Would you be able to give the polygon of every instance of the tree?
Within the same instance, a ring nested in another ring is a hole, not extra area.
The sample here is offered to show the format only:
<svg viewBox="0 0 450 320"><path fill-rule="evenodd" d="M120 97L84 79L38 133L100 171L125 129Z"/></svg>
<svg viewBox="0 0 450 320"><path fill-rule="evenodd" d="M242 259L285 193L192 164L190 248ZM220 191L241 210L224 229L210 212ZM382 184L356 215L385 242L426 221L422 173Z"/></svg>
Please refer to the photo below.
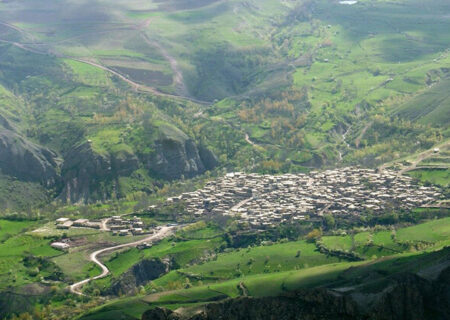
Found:
<svg viewBox="0 0 450 320"><path fill-rule="evenodd" d="M322 231L323 230L315 228L317 229L314 229L306 235L306 240L309 242L314 242L322 236Z"/></svg>
<svg viewBox="0 0 450 320"><path fill-rule="evenodd" d="M328 214L324 216L324 220L326 228L328 229L332 229L334 228L336 223L334 217L330 214Z"/></svg>

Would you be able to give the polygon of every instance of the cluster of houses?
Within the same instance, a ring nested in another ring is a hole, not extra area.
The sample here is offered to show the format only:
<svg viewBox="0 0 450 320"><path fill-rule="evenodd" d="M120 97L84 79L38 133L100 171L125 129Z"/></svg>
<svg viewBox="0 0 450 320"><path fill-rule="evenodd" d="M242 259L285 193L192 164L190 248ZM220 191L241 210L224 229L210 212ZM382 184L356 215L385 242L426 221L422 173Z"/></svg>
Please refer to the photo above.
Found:
<svg viewBox="0 0 450 320"><path fill-rule="evenodd" d="M202 189L176 197L167 199L168 203L183 201L186 205L187 213L198 217L217 214L231 215L255 228L271 227L279 223L297 221L328 214L339 216L357 215L369 212L375 214L385 212L390 209L409 209L419 207L435 201L441 196L439 190L433 187L426 187L415 184L410 177L398 175L396 172L387 170L380 172L374 170L355 167L350 167L319 172L315 171L307 174L262 175L256 174L230 173L223 177L209 183Z"/></svg>
<svg viewBox="0 0 450 320"><path fill-rule="evenodd" d="M110 232L114 235L122 236L133 235L133 236L151 234L153 233L153 229L147 227L140 217L135 216L131 218L126 218L119 216L113 216L99 221L90 221L87 219L81 219L73 220L64 217L57 219L55 223L57 229L68 229L76 227L81 228L89 228L100 229L107 232ZM51 247L58 250L67 251L71 246L71 240L68 238L51 243ZM145 242L138 245L137 248L140 250L152 247L152 242ZM159 230L161 228L156 226L155 230Z"/></svg>
<svg viewBox="0 0 450 320"><path fill-rule="evenodd" d="M58 218L56 221L56 228L59 229L69 229L73 227L84 227L89 228L100 229L101 227L101 223L99 222L92 222L87 219L80 219L72 220L68 218L62 217L63 218Z"/></svg>
<svg viewBox="0 0 450 320"><path fill-rule="evenodd" d="M114 235L124 236L129 235L138 235L147 234L151 233L151 230L147 229L144 223L140 217L135 216L131 218L127 219L123 217L119 216L113 216L104 220L100 221L89 221L89 219L82 219L72 220L68 218L63 217L56 220L56 229L69 229L75 227L82 227L87 228L102 229L106 231L110 231Z"/></svg>
<svg viewBox="0 0 450 320"><path fill-rule="evenodd" d="M141 218L136 216L130 219L126 219L122 217L118 216L114 216L111 218L106 220L106 228L111 231L113 235L125 236L130 234L135 235L149 234L151 231L145 229L145 225Z"/></svg>

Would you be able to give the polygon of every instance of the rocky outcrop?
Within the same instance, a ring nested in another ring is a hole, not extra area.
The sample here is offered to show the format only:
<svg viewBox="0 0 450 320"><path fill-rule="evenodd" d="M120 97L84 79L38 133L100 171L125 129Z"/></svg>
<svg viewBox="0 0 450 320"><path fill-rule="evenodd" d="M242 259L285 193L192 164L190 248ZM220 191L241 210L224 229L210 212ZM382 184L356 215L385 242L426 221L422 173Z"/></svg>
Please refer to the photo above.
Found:
<svg viewBox="0 0 450 320"><path fill-rule="evenodd" d="M125 151L114 153L99 153L95 151L89 141L76 146L65 155L61 171L63 186L62 191L59 197L63 201L75 203L80 202L88 202L98 200L105 200L117 193L116 186L119 177L128 176L140 167L146 168L152 175L164 179L171 180L183 177L189 178L203 173L207 170L213 169L218 163L214 153L204 147L198 147L189 137L179 130L173 127L162 127L158 138L154 143L154 152L149 155L138 157L132 153Z"/></svg>
<svg viewBox="0 0 450 320"><path fill-rule="evenodd" d="M235 299L229 299L222 302L208 304L194 316L184 317L177 313L164 309L159 308L147 311L143 316L143 320L157 319L166 320L172 319L207 320L218 320L222 319L233 320L248 320L252 319L267 320L343 320L347 319L396 320L404 319L421 320L439 320L450 319L450 268L446 268L436 280L428 280L411 273L401 273L387 279L375 291L373 285L371 290L355 289L344 293L328 289L307 289L286 293L280 296L260 298L243 297Z"/></svg>
<svg viewBox="0 0 450 320"><path fill-rule="evenodd" d="M155 309L150 310L145 313L144 314L142 318L144 320L177 320L181 318L176 314L176 313L169 309L156 307Z"/></svg>
<svg viewBox="0 0 450 320"><path fill-rule="evenodd" d="M196 145L194 141L181 131L173 126L165 125L159 126L157 139L151 142L154 152L138 158L133 152L131 148L113 152L97 152L89 141L74 146L62 155L64 159L62 163L55 153L46 148L36 144L21 135L15 124L0 114L0 170L3 174L14 177L22 181L38 182L46 187L58 192L58 198L69 203L84 203L107 200L115 196L122 196L122 190L119 186L119 177L127 177L140 168L146 168L153 176L168 180L177 179L183 177L190 178L212 169L218 165L217 157L206 147Z"/></svg>
<svg viewBox="0 0 450 320"><path fill-rule="evenodd" d="M107 294L117 295L122 294L133 294L138 286L144 285L150 281L158 278L169 271L170 265L168 261L157 259L145 259L136 264L126 272L120 276L120 278L114 282L106 293Z"/></svg>
<svg viewBox="0 0 450 320"><path fill-rule="evenodd" d="M161 135L155 142L155 151L146 161L148 167L153 174L161 178L171 180L183 177L190 178L203 173L207 170L213 169L218 163L216 157L211 151L204 147L197 147L193 140L189 138L186 134L175 128L171 127L160 127Z"/></svg>
<svg viewBox="0 0 450 320"><path fill-rule="evenodd" d="M20 287L12 288L8 288L0 292L0 319L8 319L15 314L28 312L32 313L37 303L47 303L51 297L51 287L38 283L34 283Z"/></svg>
<svg viewBox="0 0 450 320"><path fill-rule="evenodd" d="M199 146L198 149L200 158L204 166L207 170L211 170L218 166L219 162L215 154L205 146Z"/></svg>
<svg viewBox="0 0 450 320"><path fill-rule="evenodd" d="M71 202L87 201L90 197L91 199L94 192L98 193L99 191L104 194L98 196L107 198L109 192L105 189L101 190L101 181L107 180L111 180L112 176L111 167L111 163L109 157L98 154L93 151L89 142L86 142L70 150L65 157L61 172L64 186L59 198Z"/></svg>
<svg viewBox="0 0 450 320"><path fill-rule="evenodd" d="M259 298L243 297L235 299L231 299L218 303L211 303L205 306L203 311L187 319L190 320L250 320L254 319L263 320L314 320L318 319L337 320L354 319L355 310L356 306L351 301L339 296L335 296L328 293L323 289L313 289L315 290L294 292L278 297ZM146 320L150 320L155 318L154 314L158 314L161 320L178 319L186 319L176 313L165 311L169 315L165 318L160 317L162 313L160 309L146 311L141 319Z"/></svg>
<svg viewBox="0 0 450 320"><path fill-rule="evenodd" d="M57 171L58 163L58 159L56 154L48 149L38 145L25 138L13 130L13 126L3 118L0 121L2 125L0 128L0 170L5 174L16 177L21 180L38 182L48 187L55 185L58 179Z"/></svg>
<svg viewBox="0 0 450 320"><path fill-rule="evenodd" d="M92 148L91 144L89 141L75 147L66 154L61 172L63 183L63 189L59 197L65 201L74 203L79 202L87 202L91 200L105 200L111 197L116 179L121 175L127 175L137 169L139 164L138 160L134 155L126 153L121 154L120 157L96 153Z"/></svg>

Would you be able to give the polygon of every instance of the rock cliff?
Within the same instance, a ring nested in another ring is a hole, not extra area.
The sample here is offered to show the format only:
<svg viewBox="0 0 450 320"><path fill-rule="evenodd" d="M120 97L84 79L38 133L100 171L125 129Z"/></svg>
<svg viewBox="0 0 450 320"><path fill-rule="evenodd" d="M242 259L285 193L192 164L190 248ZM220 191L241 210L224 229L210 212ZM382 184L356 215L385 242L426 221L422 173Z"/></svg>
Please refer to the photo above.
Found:
<svg viewBox="0 0 450 320"><path fill-rule="evenodd" d="M133 294L136 288L147 283L148 282L157 278L169 271L170 265L168 261L163 261L159 259L144 259L135 265L126 272L120 276L120 278L114 282L106 293L107 294L117 295L122 294Z"/></svg>
<svg viewBox="0 0 450 320"><path fill-rule="evenodd" d="M20 180L40 183L47 188L51 188L59 194L58 198L69 203L85 203L100 200L106 200L116 196L121 196L121 190L119 186L119 177L127 177L140 168L146 169L151 176L168 180L178 179L182 177L191 178L217 166L218 162L214 154L207 147L199 146L182 131L170 125L160 126L157 138L151 142L154 152L138 157L134 152L132 146L116 152L99 151L93 148L92 143L88 141L74 146L62 155L63 161L58 157L56 153L31 141L22 135L14 123L0 115L0 170L3 174L14 177Z"/></svg>
<svg viewBox="0 0 450 320"><path fill-rule="evenodd" d="M105 200L111 197L114 191L114 186L117 178L121 175L125 175L129 174L138 168L139 163L137 158L131 154L122 154L120 158L102 154L96 153L93 149L90 142L85 142L71 149L65 156L61 171L62 178L64 186L60 195L60 198L68 202L86 202L90 200Z"/></svg>
<svg viewBox="0 0 450 320"><path fill-rule="evenodd" d="M7 122L3 122L4 126L0 126L0 170L5 174L16 177L21 180L39 182L48 187L53 186L58 180L57 168L58 164L58 159L56 154L48 149L34 143L25 138L13 130L14 128Z"/></svg>
<svg viewBox="0 0 450 320"><path fill-rule="evenodd" d="M203 173L207 170L213 169L218 163L217 159L212 152L203 146L199 147L183 132L173 127L160 127L160 137L155 142L155 151L150 157L146 159L147 167L158 177L170 180L181 178L182 176L189 178Z"/></svg>

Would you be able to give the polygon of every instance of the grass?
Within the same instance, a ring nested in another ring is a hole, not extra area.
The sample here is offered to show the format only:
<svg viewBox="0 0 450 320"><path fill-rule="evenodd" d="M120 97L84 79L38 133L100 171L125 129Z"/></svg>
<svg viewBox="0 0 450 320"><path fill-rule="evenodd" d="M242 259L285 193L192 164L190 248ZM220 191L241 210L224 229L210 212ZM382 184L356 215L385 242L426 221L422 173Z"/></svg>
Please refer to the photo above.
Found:
<svg viewBox="0 0 450 320"><path fill-rule="evenodd" d="M4 220L0 220L0 243L11 237L23 232L27 230L35 224L35 222L33 221L16 221Z"/></svg>
<svg viewBox="0 0 450 320"><path fill-rule="evenodd" d="M263 246L220 254L214 261L211 261L185 269L179 270L184 273L199 275L207 278L208 276L217 277L221 279L230 279L236 277L236 275L246 275L257 274L267 272L278 272L290 270L297 268L303 268L332 263L339 260L336 258L328 257L317 252L315 245L304 241L292 242Z"/></svg>
<svg viewBox="0 0 450 320"><path fill-rule="evenodd" d="M36 282L43 273L36 275L30 275L28 269L23 265L22 260L25 256L30 255L41 257L51 257L59 255L61 252L54 249L48 245L50 241L38 236L34 236L24 233L26 234L16 234L0 244L0 288L4 288L8 286L18 286L29 283Z"/></svg>
<svg viewBox="0 0 450 320"><path fill-rule="evenodd" d="M409 101L399 107L395 112L396 115L425 124L436 124L446 126L450 121L450 113L448 106L450 103L450 95L448 91L448 88L450 84L450 78L447 78L440 81L428 90L416 96Z"/></svg>
<svg viewBox="0 0 450 320"><path fill-rule="evenodd" d="M337 286L342 287L356 285L375 272L390 274L407 270L425 270L439 260L446 259L440 249L449 244L450 219L449 217L395 230L396 240L391 237L392 231L361 232L351 236L324 236L322 240L327 246L347 251L354 243L356 251L367 256L369 260L356 262L342 262L335 258L326 257L315 250L315 245L304 241L297 241L237 250L231 252L218 254L217 258L213 258L205 262L172 271L147 285L146 290L166 290L146 296L139 296L116 300L94 310L82 319L100 319L107 315L127 313L135 307L140 312L153 306L163 306L174 309L180 306L194 306L231 297L237 297L241 295L239 284L244 283L249 295L254 297L275 296L287 291L320 286L332 287ZM115 269L116 274L124 271L127 263L143 257L143 253L133 249L119 255L108 264ZM426 241L433 244L420 251L405 251L401 244L403 241L418 242ZM155 251L146 255L162 257L170 251L170 244L164 241L151 249ZM200 222L184 232L209 233L209 227ZM370 238L376 246L365 247ZM188 250L191 241L187 241L183 250ZM139 318L140 314L132 314L133 317ZM300 249L300 257L296 256ZM368 287L363 290L372 290Z"/></svg>
<svg viewBox="0 0 450 320"><path fill-rule="evenodd" d="M364 232L357 233L352 237L351 235L339 236L326 236L322 237L323 244L328 248L335 250L354 251L367 258L387 256L397 253L405 251L402 242L410 242L414 243L421 242L425 242L432 243L432 247L439 247L445 245L450 240L450 218L444 218L435 220L409 227L400 228L394 232L395 236L394 240L392 231ZM369 240L371 240L372 245L369 245Z"/></svg>
<svg viewBox="0 0 450 320"><path fill-rule="evenodd" d="M95 133L95 135L89 137L92 141L92 146L94 151L101 154L106 154L110 153L117 154L124 152L129 154L133 154L133 150L127 145L123 141L122 134L122 130L119 128L105 128Z"/></svg>
<svg viewBox="0 0 450 320"><path fill-rule="evenodd" d="M397 230L396 235L397 239L401 241L421 241L438 242L450 239L450 218L446 218L434 220L429 222L406 228L402 228Z"/></svg>
<svg viewBox="0 0 450 320"><path fill-rule="evenodd" d="M111 82L106 71L85 63L74 60L66 59L65 58L64 62L71 70L74 75L75 79L76 80L86 85L93 86L110 86Z"/></svg>
<svg viewBox="0 0 450 320"><path fill-rule="evenodd" d="M416 178L423 182L426 182L442 186L448 186L450 183L450 169L416 169L418 170L413 170L406 173L412 177Z"/></svg>
<svg viewBox="0 0 450 320"><path fill-rule="evenodd" d="M227 297L236 297L240 295L239 291L237 287L240 282L244 283L250 294L256 297L271 296L279 294L286 290L293 290L301 288L310 287L336 280L339 274L344 270L362 263L338 263L295 271L280 272L271 274L255 275L237 279L205 285L189 289L176 290L165 293L160 293L155 296L127 298L122 301L113 302L104 307L101 307L81 318L82 320L91 319L103 319L108 315L112 315L116 316L133 309L140 310L140 307L146 305L146 310L155 305L166 306L176 306L181 305L192 306L202 302L214 301L218 299L223 299ZM134 315L138 319L141 315Z"/></svg>
<svg viewBox="0 0 450 320"><path fill-rule="evenodd" d="M280 295L284 292L323 285L327 287L344 287L360 285L362 291L373 290L374 284L370 280L366 283L362 282L367 280L375 273L387 275L403 272L416 272L421 271L426 272L427 268L434 265L448 260L448 251L443 250L433 252L407 253L365 262L349 262L337 263L294 271L289 271L270 274L256 275L196 287L188 289L183 289L153 294L146 297L134 297L110 302L107 306L98 308L81 319L100 319L113 311L116 316L131 309L135 306L142 306L147 303L147 309L156 306L162 306L174 309L180 306L195 306L229 297L236 297L240 295L238 284L243 283L251 296L260 297Z"/></svg>
<svg viewBox="0 0 450 320"><path fill-rule="evenodd" d="M208 240L202 240L204 239L175 242L164 240L151 248L139 251L138 249L130 249L114 258L106 261L105 263L110 269L113 276L118 276L142 259L147 258L162 258L168 256L173 258L179 266L183 266L192 261L202 256L205 252L212 251L221 244L223 240L219 238Z"/></svg>

